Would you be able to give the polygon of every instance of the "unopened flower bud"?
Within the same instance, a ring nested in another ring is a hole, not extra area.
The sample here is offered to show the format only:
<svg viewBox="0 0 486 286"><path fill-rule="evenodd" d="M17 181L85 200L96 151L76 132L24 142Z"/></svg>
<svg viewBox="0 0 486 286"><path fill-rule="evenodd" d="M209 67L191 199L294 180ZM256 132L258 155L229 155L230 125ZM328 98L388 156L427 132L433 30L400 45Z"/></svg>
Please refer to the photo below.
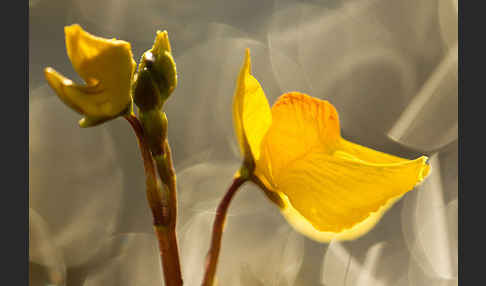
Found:
<svg viewBox="0 0 486 286"><path fill-rule="evenodd" d="M153 47L144 53L139 64L138 75L135 80L133 91L134 100L137 106L142 110L147 110L160 108L174 90L177 84L177 77L176 66L172 54L167 32L163 32L157 31L157 35Z"/></svg>

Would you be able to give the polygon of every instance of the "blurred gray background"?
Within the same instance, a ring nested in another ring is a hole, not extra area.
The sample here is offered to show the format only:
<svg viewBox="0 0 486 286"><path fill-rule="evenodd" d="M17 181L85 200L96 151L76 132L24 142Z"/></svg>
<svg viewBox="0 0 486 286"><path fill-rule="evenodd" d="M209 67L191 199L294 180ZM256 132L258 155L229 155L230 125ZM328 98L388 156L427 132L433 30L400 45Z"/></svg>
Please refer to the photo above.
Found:
<svg viewBox="0 0 486 286"><path fill-rule="evenodd" d="M136 62L152 44L157 30L168 30L178 71L179 85L165 107L169 122L169 139L173 150L179 190L179 213L178 232L185 285L199 285L215 208L240 163L231 120L231 103L236 79L246 48L251 48L253 73L262 85L271 104L284 92L297 90L332 102L339 111L343 136L357 143L411 159L424 154L429 155L433 171L428 180L407 195L389 211L371 232L356 241L321 244L301 236L289 227L277 209L252 184L245 185L232 204L224 235L218 274L219 285L324 285L328 286L433 285L448 286L457 285L457 209L458 205L457 138L457 0L316 0L312 1L268 0L254 1L194 0L30 0L29 35L29 171L30 235L29 240L31 285L119 285L162 285L159 257L145 195L143 167L135 137L126 121L118 119L94 128L82 129L76 126L80 116L64 106L46 84L42 70L49 65L75 81L80 81L70 63L65 50L63 26L77 23L94 35L130 41Z"/></svg>

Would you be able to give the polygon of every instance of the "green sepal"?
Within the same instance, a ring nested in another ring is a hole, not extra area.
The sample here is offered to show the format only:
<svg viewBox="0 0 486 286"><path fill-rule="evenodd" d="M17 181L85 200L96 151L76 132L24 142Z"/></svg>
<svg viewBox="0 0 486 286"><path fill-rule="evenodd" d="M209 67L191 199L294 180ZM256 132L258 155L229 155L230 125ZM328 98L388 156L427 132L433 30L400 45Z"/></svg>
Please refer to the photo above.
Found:
<svg viewBox="0 0 486 286"><path fill-rule="evenodd" d="M145 132L149 147L154 155L158 155L163 153L162 144L166 140L167 136L167 131L168 123L166 115L163 111L156 109L154 110L144 111L140 111L139 118L141 122Z"/></svg>

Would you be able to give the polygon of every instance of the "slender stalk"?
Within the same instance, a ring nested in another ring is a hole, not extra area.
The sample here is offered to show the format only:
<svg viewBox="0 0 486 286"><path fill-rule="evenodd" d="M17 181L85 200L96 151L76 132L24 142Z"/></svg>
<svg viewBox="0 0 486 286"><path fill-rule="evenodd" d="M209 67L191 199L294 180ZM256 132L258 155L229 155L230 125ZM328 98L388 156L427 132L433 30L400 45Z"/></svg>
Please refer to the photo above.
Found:
<svg viewBox="0 0 486 286"><path fill-rule="evenodd" d="M158 239L165 284L167 286L178 286L182 285L180 266L175 237L175 229L173 234L167 225L168 209L168 203L163 193L166 189L161 187L158 183L155 171L154 161L146 141L143 128L140 122L133 113L125 116L125 118L132 127L136 135L142 155L146 177L147 199L153 215L155 232Z"/></svg>
<svg viewBox="0 0 486 286"><path fill-rule="evenodd" d="M158 173L162 181L165 185L168 191L166 195L168 216L164 226L163 230L169 238L171 254L173 258L174 270L178 271L177 275L180 279L180 286L182 283L180 268L180 262L178 249L176 229L177 215L177 201L176 178L175 170L173 164L171 150L167 139L165 139L162 146L163 154L155 157Z"/></svg>
<svg viewBox="0 0 486 286"><path fill-rule="evenodd" d="M210 248L207 254L206 261L206 268L204 277L202 282L202 286L213 286L218 260L220 250L221 246L221 242L225 220L230 203L232 199L241 185L247 180L240 177L234 179L232 184L227 191L225 195L219 204L217 209L214 223Z"/></svg>
<svg viewBox="0 0 486 286"><path fill-rule="evenodd" d="M146 142L145 139L143 128L138 120L134 114L125 115L125 119L129 122L133 129L136 135L143 160L146 179L146 190L147 200L151 209L155 221L159 221L163 219L159 210L160 210L162 206L161 202L162 202L160 191L159 192L160 187L157 181L156 176L154 162L151 156L151 154Z"/></svg>

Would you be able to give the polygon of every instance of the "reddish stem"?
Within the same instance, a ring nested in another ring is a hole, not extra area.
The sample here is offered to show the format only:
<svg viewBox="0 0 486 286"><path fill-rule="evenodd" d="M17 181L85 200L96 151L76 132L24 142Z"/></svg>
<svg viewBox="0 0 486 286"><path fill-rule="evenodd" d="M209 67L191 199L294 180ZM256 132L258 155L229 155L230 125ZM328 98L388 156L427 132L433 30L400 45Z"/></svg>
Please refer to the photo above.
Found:
<svg viewBox="0 0 486 286"><path fill-rule="evenodd" d="M167 203L163 200L161 188L157 181L155 170L154 161L144 136L144 131L140 122L133 113L125 116L126 120L130 123L136 135L142 155L146 177L147 199L153 215L155 232L158 239L165 284L167 286L181 286L182 282L175 230L175 228L166 226L167 219L164 211L168 208Z"/></svg>
<svg viewBox="0 0 486 286"><path fill-rule="evenodd" d="M212 238L210 248L207 254L206 261L206 267L205 274L203 279L202 286L213 286L214 279L216 271L221 244L222 237L225 220L230 203L239 188L246 180L240 177L234 179L232 184L227 191L225 195L219 204L216 213L215 220L213 226Z"/></svg>

